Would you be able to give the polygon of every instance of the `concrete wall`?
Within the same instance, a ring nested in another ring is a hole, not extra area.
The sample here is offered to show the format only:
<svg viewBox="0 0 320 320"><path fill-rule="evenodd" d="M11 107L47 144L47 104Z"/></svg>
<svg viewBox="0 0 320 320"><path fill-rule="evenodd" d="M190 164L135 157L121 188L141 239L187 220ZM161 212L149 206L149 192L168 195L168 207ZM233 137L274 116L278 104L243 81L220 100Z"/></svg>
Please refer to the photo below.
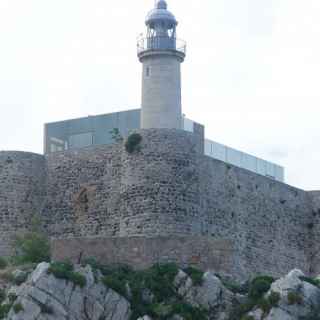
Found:
<svg viewBox="0 0 320 320"><path fill-rule="evenodd" d="M45 194L45 160L43 156L31 153L19 152L0 152L0 255L9 255L12 249L10 245L15 235L24 232L30 227L30 223L33 217L41 214L42 207Z"/></svg>

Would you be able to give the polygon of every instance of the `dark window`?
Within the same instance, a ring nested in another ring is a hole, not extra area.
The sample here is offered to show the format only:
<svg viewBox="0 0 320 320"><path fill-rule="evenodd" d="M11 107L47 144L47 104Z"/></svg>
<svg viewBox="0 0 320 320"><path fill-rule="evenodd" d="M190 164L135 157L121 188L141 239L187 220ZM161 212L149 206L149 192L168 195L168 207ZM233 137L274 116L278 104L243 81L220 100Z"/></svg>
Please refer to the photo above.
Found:
<svg viewBox="0 0 320 320"><path fill-rule="evenodd" d="M146 67L146 76L149 77L150 75L150 67Z"/></svg>

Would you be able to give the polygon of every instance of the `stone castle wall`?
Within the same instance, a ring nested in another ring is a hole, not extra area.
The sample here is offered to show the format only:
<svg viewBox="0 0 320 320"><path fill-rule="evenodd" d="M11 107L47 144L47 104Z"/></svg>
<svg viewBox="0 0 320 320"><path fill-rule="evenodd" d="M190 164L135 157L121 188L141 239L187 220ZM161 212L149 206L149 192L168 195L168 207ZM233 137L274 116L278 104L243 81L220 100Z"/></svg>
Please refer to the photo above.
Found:
<svg viewBox="0 0 320 320"><path fill-rule="evenodd" d="M92 147L71 151L54 153L47 156L47 195L44 208L45 225L51 235L56 237L87 236L97 235L118 236L120 231L120 201L121 165L121 149L119 145L110 145L106 146Z"/></svg>
<svg viewBox="0 0 320 320"><path fill-rule="evenodd" d="M161 130L161 135L158 130L141 131L143 138L140 152L132 154L123 151L122 159L121 194L121 236L155 236L200 234L201 217L200 202L200 183L198 171L199 150L196 136L182 131L170 130Z"/></svg>
<svg viewBox="0 0 320 320"><path fill-rule="evenodd" d="M315 191L313 192L309 192L309 195L311 199L312 207L312 211L313 219L312 223L310 223L309 227L312 233L311 259L310 273L315 276L319 275L320 271L320 215L320 193L319 191Z"/></svg>
<svg viewBox="0 0 320 320"><path fill-rule="evenodd" d="M231 274L233 270L233 263L234 251L232 242L229 240L217 240L206 237L194 236L176 237L178 236L154 237L151 238L139 236L140 237L102 237L88 238L56 239L53 243L52 248L55 260L62 261L67 258L73 262L78 263L93 257L99 261L107 265L120 264L130 265L138 269L145 269L157 263L175 262L183 267L187 267L193 265L203 270L212 269L220 273Z"/></svg>
<svg viewBox="0 0 320 320"><path fill-rule="evenodd" d="M320 203L319 193L309 193L210 158L203 155L203 131L196 134L181 131L162 129L140 130L143 138L139 152L128 154L123 145L102 146L52 154L46 157L34 156L19 162L15 166L11 163L6 164L6 157L0 157L0 187L2 191L11 185L12 193L0 191L0 198L4 196L8 205L14 203L17 196L21 204L12 205L10 220L4 213L7 209L1 204L0 216L13 232L28 225L21 207L27 207L28 215L42 207L41 218L49 233L64 245L66 255L74 249L66 238L74 238L82 245L85 252L95 252L85 238L96 238L96 245L102 249L106 240L117 247L120 243L110 238L129 238L122 250L123 257L133 257L129 239L144 238L143 247L153 252L152 257L160 257L161 251L156 239L198 237L217 242L224 240L232 242L231 273L244 277L249 273L269 272L277 276L297 266L308 273L312 271L311 261L315 261L315 244L320 235L320 223L317 219ZM185 259L198 256L201 261L212 254L210 246L194 245L182 252ZM15 173L25 170L29 178L22 181L17 179ZM25 205L26 193L32 198L32 205ZM0 235L5 241L7 232L2 231Z"/></svg>
<svg viewBox="0 0 320 320"><path fill-rule="evenodd" d="M11 250L10 244L15 235L25 231L30 228L33 217L40 215L45 194L45 159L43 156L31 153L19 152L0 152L0 256L10 254Z"/></svg>
<svg viewBox="0 0 320 320"><path fill-rule="evenodd" d="M310 261L310 249L312 245L310 224L313 222L312 207L308 193L273 180L207 157L201 157L200 173L201 187L201 197L203 221L202 233L215 239L224 238L233 240L237 257L235 257L237 274L242 273L244 277L248 270L253 273L270 273L277 276L296 267L308 272Z"/></svg>

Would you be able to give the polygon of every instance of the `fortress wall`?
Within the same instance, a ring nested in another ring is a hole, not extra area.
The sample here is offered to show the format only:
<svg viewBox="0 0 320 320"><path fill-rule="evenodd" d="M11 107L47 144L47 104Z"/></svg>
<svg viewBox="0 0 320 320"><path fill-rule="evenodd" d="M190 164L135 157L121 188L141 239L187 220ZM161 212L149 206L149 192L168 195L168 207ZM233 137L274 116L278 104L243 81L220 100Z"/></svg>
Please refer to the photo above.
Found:
<svg viewBox="0 0 320 320"><path fill-rule="evenodd" d="M318 273L320 225L320 192L306 192L213 159L203 155L200 141L203 137L202 131L196 134L170 129L139 130L142 140L139 152L127 153L123 145L99 146L51 154L46 157L29 153L11 152L0 152L0 255L9 253L10 238L14 233L26 230L30 225L32 215L39 213L50 235L60 239L55 249L63 247L63 255L73 257L73 249L78 253L84 252L88 255L92 252L111 262L128 261L134 263L141 258L149 264L165 259L184 263L188 261L197 265L219 269L221 265L213 257L221 254L221 261L228 261L227 271L240 278L255 273L270 273L277 276L297 267L308 273ZM117 241L117 237L128 238ZM121 250L121 255L117 255L117 250Z"/></svg>
<svg viewBox="0 0 320 320"><path fill-rule="evenodd" d="M272 273L277 276L295 268L300 268L309 273L309 257L311 244L311 226L313 218L311 204L309 196L306 192L267 178L204 156L202 157L200 178L201 182L202 208L204 217L202 233L217 239L224 238L233 240L238 257L235 266L235 272L244 274L251 273Z"/></svg>
<svg viewBox="0 0 320 320"><path fill-rule="evenodd" d="M45 158L37 154L22 152L6 152L0 152L0 256L10 255L11 251L10 244L15 234L28 230L33 217L40 214L45 194Z"/></svg>
<svg viewBox="0 0 320 320"><path fill-rule="evenodd" d="M217 240L206 237L194 236L181 237L173 236L151 238L141 236L137 237L124 237L112 238L104 237L61 239L56 239L52 241L53 260L62 261L68 259L76 263L82 260L93 257L105 265L122 264L130 265L137 269L145 269L157 263L175 262L181 266L186 267L192 265L204 270L211 269L221 273L231 273L233 264L233 250L232 243L227 240Z"/></svg>
<svg viewBox="0 0 320 320"><path fill-rule="evenodd" d="M105 145L92 147L76 150L51 154L47 156L48 194L45 207L46 225L52 236L61 237L79 236L84 235L88 236L97 235L115 236L119 234L120 215L119 210L119 193L120 183L121 151L119 145Z"/></svg>
<svg viewBox="0 0 320 320"><path fill-rule="evenodd" d="M318 276L320 272L320 191L311 191L313 192L308 192L309 195L311 200L312 206L312 211L314 219L311 230L312 230L312 235L313 243L311 251L311 274L315 276Z"/></svg>
<svg viewBox="0 0 320 320"><path fill-rule="evenodd" d="M175 238L201 236L209 241L230 241L233 249L231 255L232 264L230 272L235 276L244 278L253 273L270 273L277 276L297 267L309 273L314 221L313 204L309 193L245 170L226 164L203 155L198 147L200 136L181 131L166 129L139 130L142 137L140 151L128 155L123 146L103 147L56 154L48 158L49 208L57 224L54 235L84 236L141 237L147 240L141 244L155 263L164 252L158 244L164 237ZM194 241L193 246L186 248L178 259L193 261L198 257L200 262L208 256L212 256L210 246L203 246ZM76 252L101 252L102 257L107 254L104 249L106 239L110 237L88 243L82 238ZM133 264L138 258L133 253L135 247L131 247L129 241L124 244L121 261L127 257ZM76 200L83 187L87 188L88 208L77 204ZM108 240L118 251L120 242ZM168 257L172 257L174 247L167 249ZM66 252L71 254L74 249L72 245ZM119 258L108 256L110 260ZM61 243L68 248L66 242ZM150 245L144 244L151 240Z"/></svg>
<svg viewBox="0 0 320 320"><path fill-rule="evenodd" d="M142 136L141 151L130 154L123 152L122 156L121 201L120 208L121 218L120 236L151 236L182 235L201 234L200 185L198 170L198 162L200 153L198 140L200 136L174 129L151 129L139 131Z"/></svg>

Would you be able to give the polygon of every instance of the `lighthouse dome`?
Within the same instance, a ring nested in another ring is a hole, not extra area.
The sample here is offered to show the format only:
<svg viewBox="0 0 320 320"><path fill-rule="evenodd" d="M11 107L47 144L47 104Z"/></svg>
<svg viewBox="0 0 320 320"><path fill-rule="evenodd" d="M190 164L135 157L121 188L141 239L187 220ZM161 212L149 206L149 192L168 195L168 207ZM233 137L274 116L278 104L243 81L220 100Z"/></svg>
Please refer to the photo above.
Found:
<svg viewBox="0 0 320 320"><path fill-rule="evenodd" d="M177 25L178 23L174 15L168 10L167 9L167 4L165 0L158 0L155 5L155 8L149 12L146 18L146 25L152 27L155 23L162 22L169 27L172 27Z"/></svg>

